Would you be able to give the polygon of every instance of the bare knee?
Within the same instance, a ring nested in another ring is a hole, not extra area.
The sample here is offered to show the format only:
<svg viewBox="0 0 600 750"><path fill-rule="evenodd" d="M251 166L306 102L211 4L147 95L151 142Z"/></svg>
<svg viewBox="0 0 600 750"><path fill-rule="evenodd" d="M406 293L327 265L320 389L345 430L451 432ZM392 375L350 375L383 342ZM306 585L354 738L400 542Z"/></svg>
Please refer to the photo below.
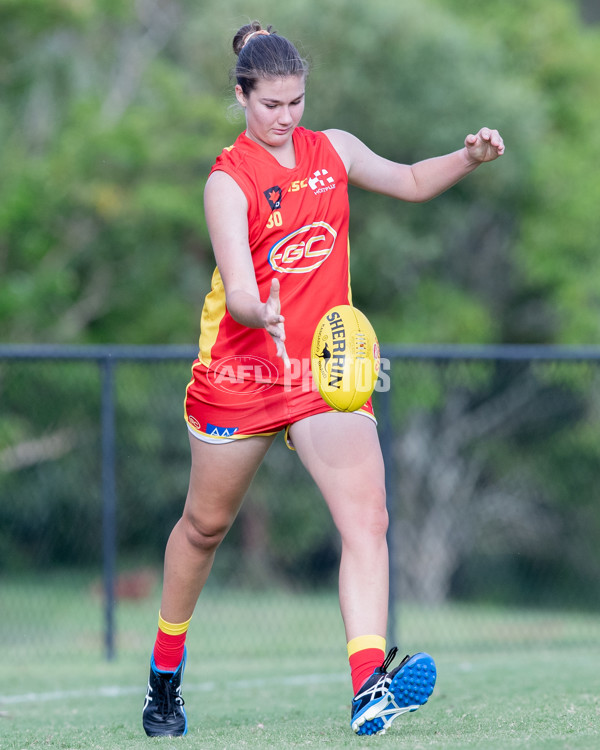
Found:
<svg viewBox="0 0 600 750"><path fill-rule="evenodd" d="M361 525L363 533L371 536L378 540L384 540L387 534L389 523L389 519L386 504L385 490L383 488L379 491L373 490L371 494L370 501L366 506Z"/></svg>
<svg viewBox="0 0 600 750"><path fill-rule="evenodd" d="M386 503L385 489L374 486L364 491L360 496L357 502L347 503L341 512L341 518L338 524L343 540L350 542L354 539L360 546L369 540L378 543L385 541L388 529L389 521Z"/></svg>
<svg viewBox="0 0 600 750"><path fill-rule="evenodd" d="M189 545L201 552L208 554L214 553L225 537L231 525L232 521L223 517L210 518L206 517L202 518L189 512L184 512L183 516L180 521L184 535Z"/></svg>

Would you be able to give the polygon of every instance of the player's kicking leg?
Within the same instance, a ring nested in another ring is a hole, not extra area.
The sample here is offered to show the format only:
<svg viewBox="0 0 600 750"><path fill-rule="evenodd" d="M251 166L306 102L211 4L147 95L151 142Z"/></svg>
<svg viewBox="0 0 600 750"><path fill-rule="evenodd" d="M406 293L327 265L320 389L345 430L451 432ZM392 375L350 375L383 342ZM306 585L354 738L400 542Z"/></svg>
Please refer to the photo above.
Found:
<svg viewBox="0 0 600 750"><path fill-rule="evenodd" d="M419 653L411 657L407 655L398 667L387 673L387 669L398 652L395 647L390 650L384 663L374 671L354 696L351 712L351 728L359 735L383 734L396 718L405 713L415 711L426 702L434 689L436 678L436 668L433 658L425 653Z"/></svg>
<svg viewBox="0 0 600 750"><path fill-rule="evenodd" d="M340 568L340 605L346 631L355 697L352 704L351 728L359 734L383 733L399 715L415 710L429 698L435 684L436 672L433 659L423 652L407 658L392 672L386 672L397 652L395 648L384 658L387 621L389 559L386 538L388 520L385 499L383 460L374 421L360 414L330 412L309 417L291 425L290 436L301 459L317 483L328 505L342 541Z"/></svg>

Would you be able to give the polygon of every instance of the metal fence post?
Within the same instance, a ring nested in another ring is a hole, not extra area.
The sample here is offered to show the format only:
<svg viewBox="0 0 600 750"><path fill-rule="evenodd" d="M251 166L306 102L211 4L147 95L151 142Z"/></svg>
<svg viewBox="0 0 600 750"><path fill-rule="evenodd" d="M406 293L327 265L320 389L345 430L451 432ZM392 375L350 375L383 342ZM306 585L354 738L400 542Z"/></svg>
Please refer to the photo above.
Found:
<svg viewBox="0 0 600 750"><path fill-rule="evenodd" d="M116 512L115 421L114 364L108 352L105 357L99 360L102 382L101 414L102 508L103 567L104 577L105 613L105 649L107 661L115 657L115 582L116 560Z"/></svg>

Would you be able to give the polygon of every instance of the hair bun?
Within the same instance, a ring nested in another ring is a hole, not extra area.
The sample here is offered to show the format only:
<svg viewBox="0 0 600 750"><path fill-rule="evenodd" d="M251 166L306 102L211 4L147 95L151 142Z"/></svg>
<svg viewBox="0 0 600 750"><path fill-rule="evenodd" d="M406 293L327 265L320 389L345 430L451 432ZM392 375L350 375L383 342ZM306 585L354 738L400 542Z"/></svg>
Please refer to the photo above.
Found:
<svg viewBox="0 0 600 750"><path fill-rule="evenodd" d="M278 35L272 26L263 27L259 21L253 21L239 28L233 40L233 50L238 58L234 69L230 74L241 88L244 95L248 96L259 80L291 76L306 76L308 72L308 64L302 59L293 43L284 37Z"/></svg>
<svg viewBox="0 0 600 750"><path fill-rule="evenodd" d="M259 33L266 34L271 34L271 25L264 29L259 21L255 20L241 27L234 36L232 45L235 55L238 56L248 40L248 36Z"/></svg>

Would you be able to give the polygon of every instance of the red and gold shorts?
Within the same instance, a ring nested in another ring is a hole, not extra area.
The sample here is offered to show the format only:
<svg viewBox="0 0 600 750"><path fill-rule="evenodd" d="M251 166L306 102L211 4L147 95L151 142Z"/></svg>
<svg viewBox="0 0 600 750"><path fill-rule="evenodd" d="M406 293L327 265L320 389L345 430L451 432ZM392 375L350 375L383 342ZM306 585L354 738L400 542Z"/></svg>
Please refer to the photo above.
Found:
<svg viewBox="0 0 600 750"><path fill-rule="evenodd" d="M226 376L196 360L192 367L192 378L187 387L185 403L185 418L191 434L205 442L220 444L259 435L273 435L284 429L287 446L292 448L288 433L289 427L295 422L317 414L334 411L322 398L311 377L302 379L300 384L284 384L238 377L230 373ZM375 420L371 399L358 412Z"/></svg>

